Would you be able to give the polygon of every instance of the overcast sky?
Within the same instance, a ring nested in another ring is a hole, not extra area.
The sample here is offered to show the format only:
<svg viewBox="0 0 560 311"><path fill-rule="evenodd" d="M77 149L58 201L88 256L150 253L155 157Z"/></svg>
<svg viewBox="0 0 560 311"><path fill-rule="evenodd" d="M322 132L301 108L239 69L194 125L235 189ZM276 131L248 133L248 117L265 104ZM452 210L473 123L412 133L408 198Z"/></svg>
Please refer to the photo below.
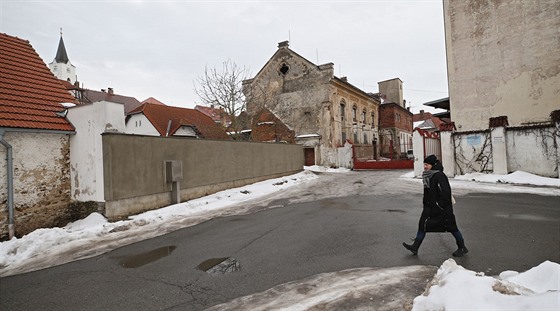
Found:
<svg viewBox="0 0 560 311"><path fill-rule="evenodd" d="M448 96L442 0L296 1L189 1L185 0L165 1L143 0L133 1L84 1L62 0L54 1L0 0L0 32L28 40L45 62L50 63L55 57L62 27L64 41L70 61L75 65L78 79L86 88L99 90L112 87L115 93L134 97L141 101L151 96L169 105L191 108L202 103L194 91L195 80L204 73L205 66L221 68L223 62L230 59L239 66L248 68L251 77L259 71L276 51L279 42L289 40L291 49L316 64L333 63L337 77L347 76L349 82L367 92L378 92L377 82L398 77L404 82L404 98L411 104L413 113L423 109L430 111L423 103Z"/></svg>

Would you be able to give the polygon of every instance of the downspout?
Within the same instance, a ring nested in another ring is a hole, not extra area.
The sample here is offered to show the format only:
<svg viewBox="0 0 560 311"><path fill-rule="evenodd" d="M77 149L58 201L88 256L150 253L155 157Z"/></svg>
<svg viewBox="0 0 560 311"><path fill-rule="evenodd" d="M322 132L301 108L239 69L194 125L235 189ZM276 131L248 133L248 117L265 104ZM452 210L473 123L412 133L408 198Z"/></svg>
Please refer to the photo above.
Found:
<svg viewBox="0 0 560 311"><path fill-rule="evenodd" d="M4 140L4 130L0 130L0 143L6 147L7 172L7 204L9 217L8 218L8 223L9 239L13 238L15 234L14 221L13 186L13 167L12 146L8 142Z"/></svg>

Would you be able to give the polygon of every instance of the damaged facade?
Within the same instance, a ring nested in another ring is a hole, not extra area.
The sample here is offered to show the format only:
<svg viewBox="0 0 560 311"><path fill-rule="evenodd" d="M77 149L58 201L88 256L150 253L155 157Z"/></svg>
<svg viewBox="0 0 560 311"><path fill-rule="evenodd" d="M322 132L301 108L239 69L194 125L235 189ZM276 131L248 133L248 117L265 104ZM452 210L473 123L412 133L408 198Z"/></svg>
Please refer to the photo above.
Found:
<svg viewBox="0 0 560 311"><path fill-rule="evenodd" d="M348 142L355 144L369 144L378 139L378 108L381 100L375 95L369 94L348 83L347 79L334 76L334 65L331 63L316 65L290 49L288 42L279 42L277 51L257 74L254 78L243 81L243 91L247 99L247 111L252 117L264 108L269 110L291 130L295 132L295 142L304 145L306 157L306 165L314 165L351 167L351 160L340 154L348 154L339 150Z"/></svg>

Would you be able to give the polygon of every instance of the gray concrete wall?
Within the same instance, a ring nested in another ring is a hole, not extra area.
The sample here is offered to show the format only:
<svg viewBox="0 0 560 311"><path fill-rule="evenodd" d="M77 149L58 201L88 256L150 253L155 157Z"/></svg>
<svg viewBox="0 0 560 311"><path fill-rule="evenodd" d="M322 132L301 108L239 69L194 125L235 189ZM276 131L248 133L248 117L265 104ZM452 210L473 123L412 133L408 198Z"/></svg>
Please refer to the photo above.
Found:
<svg viewBox="0 0 560 311"><path fill-rule="evenodd" d="M292 174L303 170L303 145L294 145L248 142L203 140L169 137L140 136L115 133L103 133L103 142L105 214L110 220L148 210L163 207L171 204L171 184L166 181L164 161L180 161L182 165L182 176L180 198L183 201L202 196L233 187L237 187L267 179Z"/></svg>

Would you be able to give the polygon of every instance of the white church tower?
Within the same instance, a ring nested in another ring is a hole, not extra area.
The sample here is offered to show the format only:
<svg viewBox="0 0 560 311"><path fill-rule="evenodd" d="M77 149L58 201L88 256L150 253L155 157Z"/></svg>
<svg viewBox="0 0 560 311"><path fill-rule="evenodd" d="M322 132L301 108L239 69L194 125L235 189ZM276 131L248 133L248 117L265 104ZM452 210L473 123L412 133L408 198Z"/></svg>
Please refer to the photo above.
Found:
<svg viewBox="0 0 560 311"><path fill-rule="evenodd" d="M54 60L48 65L50 69L57 78L61 80L65 80L74 85L77 79L75 66L71 64L67 54L62 36L62 28L60 34L60 39L56 55Z"/></svg>

